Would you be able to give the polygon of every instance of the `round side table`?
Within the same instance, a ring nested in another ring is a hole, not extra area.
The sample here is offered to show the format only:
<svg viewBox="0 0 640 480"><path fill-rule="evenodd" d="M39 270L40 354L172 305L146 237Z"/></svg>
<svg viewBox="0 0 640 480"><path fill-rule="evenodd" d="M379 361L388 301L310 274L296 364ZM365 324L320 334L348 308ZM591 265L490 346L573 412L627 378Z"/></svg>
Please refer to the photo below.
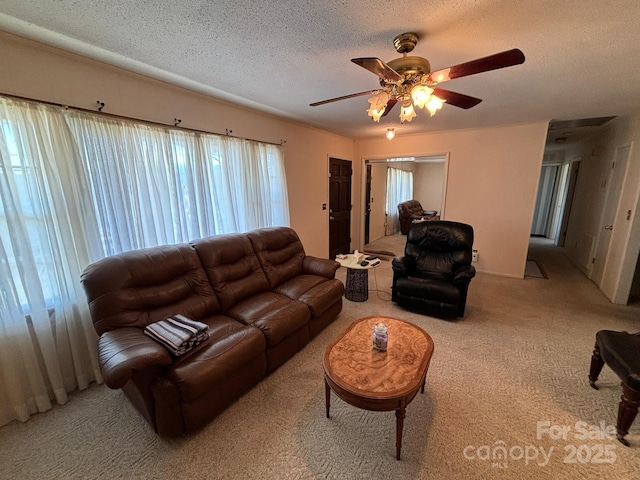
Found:
<svg viewBox="0 0 640 480"><path fill-rule="evenodd" d="M358 302L362 302L368 300L368 270L377 267L380 263L372 266L371 264L364 266L358 264L355 255L347 253L346 258L343 259L335 258L343 267L347 268L345 292L345 298L351 301Z"/></svg>

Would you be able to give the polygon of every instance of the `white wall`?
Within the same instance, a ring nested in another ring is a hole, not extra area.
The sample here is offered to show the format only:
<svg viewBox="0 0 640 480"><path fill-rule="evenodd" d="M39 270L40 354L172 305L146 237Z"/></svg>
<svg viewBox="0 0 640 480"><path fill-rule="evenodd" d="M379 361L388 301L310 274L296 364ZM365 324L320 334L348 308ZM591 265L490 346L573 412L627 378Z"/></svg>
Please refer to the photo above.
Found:
<svg viewBox="0 0 640 480"><path fill-rule="evenodd" d="M416 162L416 167L414 173L414 198L420 202L424 210L434 210L441 214L445 171L445 166L444 162Z"/></svg>
<svg viewBox="0 0 640 480"><path fill-rule="evenodd" d="M290 210L291 226L298 232L307 253L324 257L328 256L328 210L322 210L322 203L328 203L328 156L353 160L353 140L229 103L179 87L0 31L0 93L13 95L88 109L95 109L97 99L105 103L104 112L171 125L174 118L182 119L181 127L222 134L229 128L234 136L275 143L285 140L284 151Z"/></svg>
<svg viewBox="0 0 640 480"><path fill-rule="evenodd" d="M370 158L435 155L450 152L446 191L445 219L472 224L475 232L475 245L481 256L475 265L479 271L519 278L523 278L536 193L547 132L547 122L536 123L447 132L429 133L404 136L400 134L392 141L382 138L355 140L354 169L362 169L363 159ZM362 219L362 193L354 204L354 216ZM354 190L362 192L361 186L354 184ZM360 178L360 173L356 170L354 178Z"/></svg>
<svg viewBox="0 0 640 480"><path fill-rule="evenodd" d="M328 255L328 210L322 210L322 203L328 203L328 156L353 160L354 173L353 182L352 248L361 246L363 223L362 207L364 192L362 185L363 158L418 156L450 152L446 205L447 219L472 223L476 233L476 246L480 252L478 270L522 278L534 201L547 126L546 122L481 129L406 136L399 135L391 142L385 139L353 140L222 101L55 48L0 32L0 92L88 109L95 109L97 99L106 103L104 112L172 125L174 118L181 118L183 127L223 134L227 128L236 136L276 143L285 140L285 161L292 227L298 232L308 253L320 256Z"/></svg>

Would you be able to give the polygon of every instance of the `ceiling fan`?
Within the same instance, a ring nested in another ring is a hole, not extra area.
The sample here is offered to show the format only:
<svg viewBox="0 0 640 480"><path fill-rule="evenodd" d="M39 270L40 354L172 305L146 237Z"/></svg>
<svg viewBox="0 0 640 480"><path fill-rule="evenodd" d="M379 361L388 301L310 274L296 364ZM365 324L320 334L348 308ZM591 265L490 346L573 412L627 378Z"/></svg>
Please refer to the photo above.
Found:
<svg viewBox="0 0 640 480"><path fill-rule="evenodd" d="M375 57L354 58L351 61L377 75L380 79L381 88L338 97L310 104L310 106L318 106L333 102L365 95L372 95L369 99L370 107L367 111L374 121L379 121L381 117L387 115L396 103L400 102L401 106L400 118L401 122L410 121L416 116L414 106L421 108L427 107L432 116L445 102L460 108L469 109L480 103L481 99L436 87L441 83L457 78L520 64L525 61L524 54L518 49L513 49L432 72L430 64L426 58L406 55L416 47L419 36L411 31L396 36L393 41L394 47L402 56L386 63Z"/></svg>

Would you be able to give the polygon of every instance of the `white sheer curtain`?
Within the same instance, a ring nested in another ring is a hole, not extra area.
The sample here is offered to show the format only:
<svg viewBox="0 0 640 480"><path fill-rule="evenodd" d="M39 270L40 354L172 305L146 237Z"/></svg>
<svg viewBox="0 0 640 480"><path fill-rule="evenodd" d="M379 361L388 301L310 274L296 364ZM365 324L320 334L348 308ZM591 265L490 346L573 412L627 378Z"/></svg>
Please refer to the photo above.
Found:
<svg viewBox="0 0 640 480"><path fill-rule="evenodd" d="M95 218L85 202L87 186L77 149L63 117L58 110L25 102L9 101L0 97L0 409L0 426L14 419L25 421L33 413L51 408L51 398L61 405L67 402L67 392L76 388L85 389L91 381L102 381L97 361L96 338L83 291L79 281L81 272L90 261L99 258L99 242L92 232L97 232Z"/></svg>
<svg viewBox="0 0 640 480"><path fill-rule="evenodd" d="M392 235L400 231L399 217L397 207L399 203L413 199L413 172L390 167L387 170L387 184L386 207L387 220L386 235Z"/></svg>
<svg viewBox="0 0 640 480"><path fill-rule="evenodd" d="M205 158L209 160L210 175L214 177L214 188L217 198L217 203L220 207L216 221L217 231L224 232L247 231L261 226L278 225L289 225L288 201L284 170L284 163L278 147L245 140L214 136L204 136L202 141ZM215 169L219 169L217 176Z"/></svg>
<svg viewBox="0 0 640 480"><path fill-rule="evenodd" d="M235 232L276 225L289 225L289 219L283 156L281 147L241 139L186 132L98 117L81 112L71 112L67 116L88 169L94 206L101 225L101 234L106 254L160 244L184 242L212 234Z"/></svg>
<svg viewBox="0 0 640 480"><path fill-rule="evenodd" d="M15 419L25 421L33 412L49 410L52 400L63 405L70 390L86 388L91 381L102 381L97 361L96 338L79 278L86 265L104 256L137 248L188 241L208 235L290 224L282 147L228 137L186 132L7 98L0 96L0 426Z"/></svg>

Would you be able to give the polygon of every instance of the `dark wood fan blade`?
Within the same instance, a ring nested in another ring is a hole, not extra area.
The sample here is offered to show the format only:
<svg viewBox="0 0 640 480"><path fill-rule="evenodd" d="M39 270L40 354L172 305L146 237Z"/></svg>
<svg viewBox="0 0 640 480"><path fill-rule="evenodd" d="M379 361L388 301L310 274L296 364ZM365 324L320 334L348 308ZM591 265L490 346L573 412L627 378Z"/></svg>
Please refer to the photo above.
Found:
<svg viewBox="0 0 640 480"><path fill-rule="evenodd" d="M429 74L429 81L438 83L461 77L507 67L524 63L525 57L523 53L518 49L513 49L447 68L435 71Z"/></svg>
<svg viewBox="0 0 640 480"><path fill-rule="evenodd" d="M368 90L368 91L361 92L347 95L329 99L309 104L311 105L309 106L317 106L342 100L371 94L375 92L375 91Z"/></svg>
<svg viewBox="0 0 640 480"><path fill-rule="evenodd" d="M383 117L387 115L395 105L395 104L399 101L395 99L391 99L387 101L386 107L384 112L381 116Z"/></svg>
<svg viewBox="0 0 640 480"><path fill-rule="evenodd" d="M403 80L403 76L398 73L378 58L372 57L366 57L362 58L357 58L351 59L352 62L370 71L378 76L382 79L391 82L397 82Z"/></svg>
<svg viewBox="0 0 640 480"><path fill-rule="evenodd" d="M463 94L452 91L438 88L434 88L433 94L439 98L445 101L449 104L460 108L467 109L471 108L480 103L483 100Z"/></svg>

